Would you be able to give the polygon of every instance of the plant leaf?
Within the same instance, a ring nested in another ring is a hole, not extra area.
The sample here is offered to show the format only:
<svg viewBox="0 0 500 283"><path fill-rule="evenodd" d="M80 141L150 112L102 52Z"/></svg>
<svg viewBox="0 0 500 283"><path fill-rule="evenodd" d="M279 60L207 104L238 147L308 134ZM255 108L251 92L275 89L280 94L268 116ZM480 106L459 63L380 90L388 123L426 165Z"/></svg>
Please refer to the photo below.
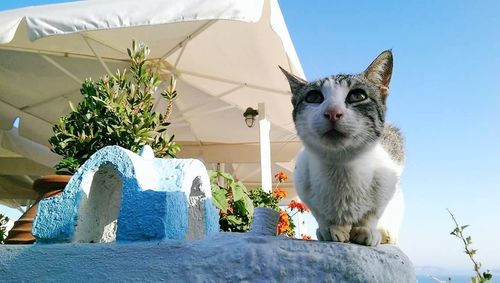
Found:
<svg viewBox="0 0 500 283"><path fill-rule="evenodd" d="M253 218L254 210L254 205L252 200L249 196L245 194L243 197L243 201L245 205L245 207L250 216L252 216Z"/></svg>
<svg viewBox="0 0 500 283"><path fill-rule="evenodd" d="M232 186L231 187L233 195L233 199L235 202L240 200L244 197L245 193L242 187L237 183L236 183Z"/></svg>
<svg viewBox="0 0 500 283"><path fill-rule="evenodd" d="M235 225L239 225L243 224L243 221L239 218L235 217L237 216L232 215L228 215L227 217L226 215L226 219L230 222Z"/></svg>
<svg viewBox="0 0 500 283"><path fill-rule="evenodd" d="M71 111L76 112L77 112L77 109L71 101L67 101L69 102L69 104Z"/></svg>
<svg viewBox="0 0 500 283"><path fill-rule="evenodd" d="M470 245L471 243L472 245L472 241L471 236L468 236L466 239L466 243Z"/></svg>
<svg viewBox="0 0 500 283"><path fill-rule="evenodd" d="M226 212L228 208L227 195L225 190L216 185L213 185L212 188L212 200L216 207L225 212Z"/></svg>

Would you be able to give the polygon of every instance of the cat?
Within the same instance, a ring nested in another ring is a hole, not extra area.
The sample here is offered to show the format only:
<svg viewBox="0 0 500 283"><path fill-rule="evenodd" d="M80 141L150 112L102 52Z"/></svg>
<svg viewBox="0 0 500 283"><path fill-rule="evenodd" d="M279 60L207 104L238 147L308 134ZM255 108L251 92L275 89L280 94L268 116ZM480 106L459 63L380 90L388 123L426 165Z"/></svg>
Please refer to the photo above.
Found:
<svg viewBox="0 0 500 283"><path fill-rule="evenodd" d="M402 193L400 187L400 177L405 161L403 138L398 129L391 125L385 123L386 101L393 68L393 58L392 51L386 49L367 68L363 73L354 75L341 74L310 82L289 73L280 67L288 80L292 94L293 118L297 132L304 146L297 156L295 172L295 187L300 198L310 209L319 226L316 233L318 240L355 243L368 246L375 246L382 243L396 244L404 208Z"/></svg>

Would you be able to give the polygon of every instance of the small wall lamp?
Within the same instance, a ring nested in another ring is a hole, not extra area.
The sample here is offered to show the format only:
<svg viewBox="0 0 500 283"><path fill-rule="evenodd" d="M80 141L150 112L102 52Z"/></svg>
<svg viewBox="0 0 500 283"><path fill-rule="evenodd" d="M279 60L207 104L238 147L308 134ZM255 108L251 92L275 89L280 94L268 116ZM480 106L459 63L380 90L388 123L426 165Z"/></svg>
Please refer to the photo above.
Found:
<svg viewBox="0 0 500 283"><path fill-rule="evenodd" d="M255 121L255 117L260 113L257 110L250 107L248 107L244 113L243 116L245 117L245 121L246 125L250 128L254 126Z"/></svg>

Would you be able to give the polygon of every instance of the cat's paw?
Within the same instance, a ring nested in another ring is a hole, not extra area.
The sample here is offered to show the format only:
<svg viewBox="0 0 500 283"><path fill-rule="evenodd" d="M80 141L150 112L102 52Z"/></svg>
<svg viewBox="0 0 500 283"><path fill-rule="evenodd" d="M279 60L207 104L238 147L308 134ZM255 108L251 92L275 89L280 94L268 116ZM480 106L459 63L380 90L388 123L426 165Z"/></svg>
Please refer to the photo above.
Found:
<svg viewBox="0 0 500 283"><path fill-rule="evenodd" d="M350 235L351 225L341 225L343 226L337 225L333 225L329 227L329 229L330 235L332 239L332 241L337 242L348 242L350 238Z"/></svg>
<svg viewBox="0 0 500 283"><path fill-rule="evenodd" d="M353 227L350 232L350 238L351 242L363 245L370 246L376 246L380 244L381 240L381 234L379 230L364 226L359 226L361 227Z"/></svg>
<svg viewBox="0 0 500 283"><path fill-rule="evenodd" d="M397 242L397 237L395 233L387 229L380 229L381 237L381 244L396 244Z"/></svg>

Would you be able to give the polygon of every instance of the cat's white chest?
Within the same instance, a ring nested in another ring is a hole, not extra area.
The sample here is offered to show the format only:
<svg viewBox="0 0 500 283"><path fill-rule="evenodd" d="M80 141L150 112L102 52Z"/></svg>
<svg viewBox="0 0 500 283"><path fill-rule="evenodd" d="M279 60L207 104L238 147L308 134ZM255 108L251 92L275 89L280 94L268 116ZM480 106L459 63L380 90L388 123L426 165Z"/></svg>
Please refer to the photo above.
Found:
<svg viewBox="0 0 500 283"><path fill-rule="evenodd" d="M297 190L301 199L311 208L317 220L329 225L353 224L358 222L366 214L374 210L388 193L397 181L397 173L392 169L393 163L383 148L377 146L348 163L339 164L324 162L324 157L320 158L304 149L298 159L295 174L297 181Z"/></svg>

